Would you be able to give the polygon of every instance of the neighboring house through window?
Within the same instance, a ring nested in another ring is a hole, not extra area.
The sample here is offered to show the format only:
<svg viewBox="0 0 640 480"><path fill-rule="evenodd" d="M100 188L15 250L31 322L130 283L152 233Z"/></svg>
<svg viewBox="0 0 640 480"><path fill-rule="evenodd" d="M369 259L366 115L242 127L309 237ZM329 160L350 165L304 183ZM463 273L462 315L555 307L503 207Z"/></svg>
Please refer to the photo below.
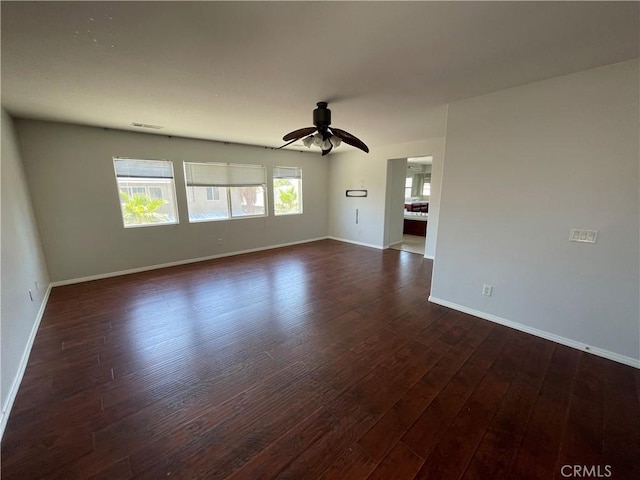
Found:
<svg viewBox="0 0 640 480"><path fill-rule="evenodd" d="M158 187L148 187L148 194L151 198L162 199L164 198L162 192L162 188Z"/></svg>
<svg viewBox="0 0 640 480"><path fill-rule="evenodd" d="M219 201L220 199L220 191L219 187L205 187L206 197L207 201Z"/></svg>
<svg viewBox="0 0 640 480"><path fill-rule="evenodd" d="M187 203L190 222L198 222L220 220L245 217L266 216L266 169L263 165L207 163L198 163L184 162L187 193Z"/></svg>

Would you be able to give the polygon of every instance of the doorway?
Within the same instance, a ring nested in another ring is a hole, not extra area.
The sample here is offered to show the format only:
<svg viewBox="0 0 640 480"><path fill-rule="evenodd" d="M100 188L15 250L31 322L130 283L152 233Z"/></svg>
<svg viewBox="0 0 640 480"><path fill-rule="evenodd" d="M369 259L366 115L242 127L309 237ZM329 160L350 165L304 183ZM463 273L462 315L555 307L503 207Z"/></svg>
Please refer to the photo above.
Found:
<svg viewBox="0 0 640 480"><path fill-rule="evenodd" d="M385 233L389 248L424 255L425 253L431 184L432 154L424 156L390 160L388 162L387 188L388 200L387 208L388 216L386 223L388 229Z"/></svg>

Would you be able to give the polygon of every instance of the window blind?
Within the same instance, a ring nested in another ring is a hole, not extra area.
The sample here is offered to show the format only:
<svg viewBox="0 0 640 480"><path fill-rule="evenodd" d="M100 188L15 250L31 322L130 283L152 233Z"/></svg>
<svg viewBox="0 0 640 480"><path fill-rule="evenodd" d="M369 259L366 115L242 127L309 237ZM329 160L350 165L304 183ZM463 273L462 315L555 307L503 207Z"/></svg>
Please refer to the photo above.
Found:
<svg viewBox="0 0 640 480"><path fill-rule="evenodd" d="M118 178L156 178L173 179L173 164L171 161L159 160L145 160L122 158L114 158L115 173Z"/></svg>
<svg viewBox="0 0 640 480"><path fill-rule="evenodd" d="M235 164L203 163L194 163L184 162L186 185L192 187L215 186L225 187L234 186L241 186L262 185L266 184L266 168L261 165Z"/></svg>
<svg viewBox="0 0 640 480"><path fill-rule="evenodd" d="M273 179L301 179L301 168L297 167L273 167Z"/></svg>

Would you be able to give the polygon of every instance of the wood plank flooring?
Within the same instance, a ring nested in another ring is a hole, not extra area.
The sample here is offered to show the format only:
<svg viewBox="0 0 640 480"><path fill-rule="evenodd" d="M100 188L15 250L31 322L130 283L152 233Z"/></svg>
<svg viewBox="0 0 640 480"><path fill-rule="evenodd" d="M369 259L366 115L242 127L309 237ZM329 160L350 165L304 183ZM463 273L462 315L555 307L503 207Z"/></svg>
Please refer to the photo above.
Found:
<svg viewBox="0 0 640 480"><path fill-rule="evenodd" d="M57 288L52 291L2 443L2 479L270 479L561 479L563 465L596 466L616 479L640 479L640 376L637 370L427 302L433 264L420 256L394 250L381 251L327 240L307 244Z"/></svg>

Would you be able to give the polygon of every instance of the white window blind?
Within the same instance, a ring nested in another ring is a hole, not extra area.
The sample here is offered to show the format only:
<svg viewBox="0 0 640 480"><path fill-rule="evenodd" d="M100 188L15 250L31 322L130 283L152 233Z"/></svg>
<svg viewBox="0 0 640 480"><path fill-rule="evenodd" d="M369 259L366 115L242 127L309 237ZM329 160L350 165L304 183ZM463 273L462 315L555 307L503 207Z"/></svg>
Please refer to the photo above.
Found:
<svg viewBox="0 0 640 480"><path fill-rule="evenodd" d="M261 165L229 164L207 163L193 163L185 162L185 173L186 185L189 187L199 187L216 186L220 187L243 186L262 185L266 184L266 168Z"/></svg>
<svg viewBox="0 0 640 480"><path fill-rule="evenodd" d="M302 172L301 168L297 167L273 167L273 179L301 179Z"/></svg>
<svg viewBox="0 0 640 480"><path fill-rule="evenodd" d="M124 158L114 158L114 163L116 175L119 178L156 178L173 179L173 165L171 161L157 160L143 160Z"/></svg>

